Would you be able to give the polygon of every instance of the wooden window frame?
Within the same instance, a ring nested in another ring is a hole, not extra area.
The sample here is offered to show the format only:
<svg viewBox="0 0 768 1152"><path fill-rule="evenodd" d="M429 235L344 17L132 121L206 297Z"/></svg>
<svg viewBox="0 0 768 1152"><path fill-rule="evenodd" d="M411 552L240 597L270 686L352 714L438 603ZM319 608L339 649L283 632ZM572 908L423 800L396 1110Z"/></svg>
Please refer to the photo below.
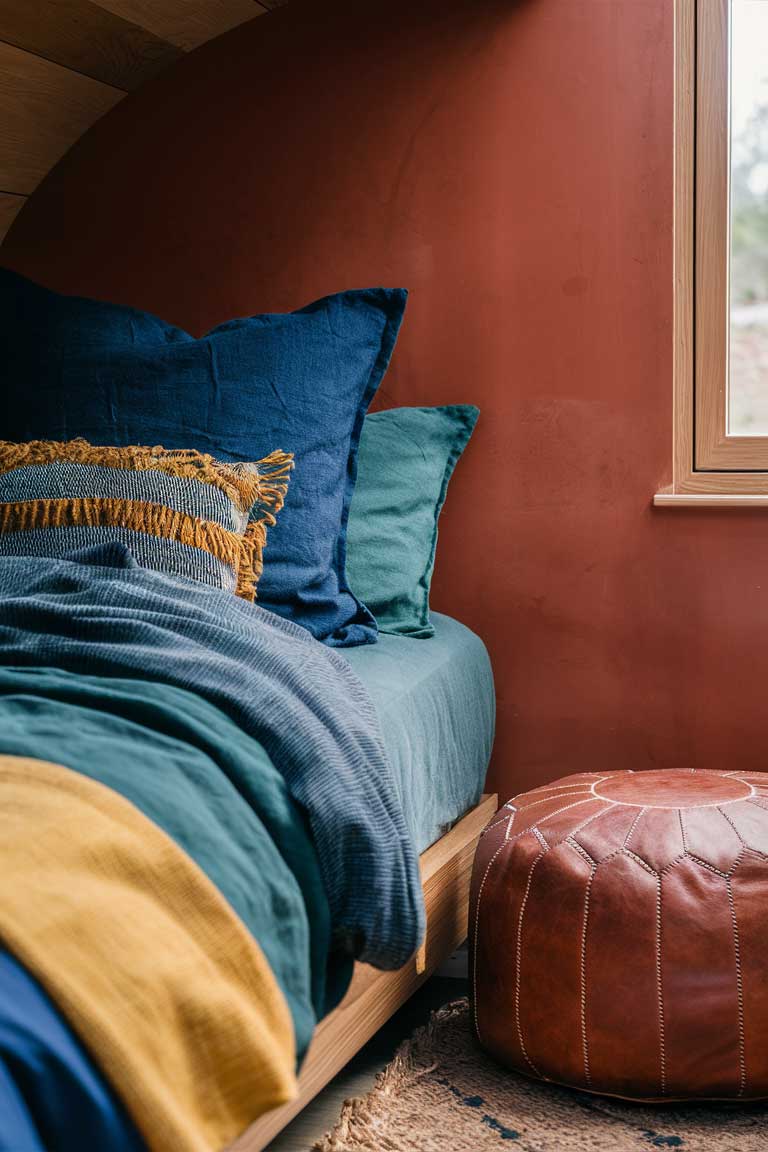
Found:
<svg viewBox="0 0 768 1152"><path fill-rule="evenodd" d="M729 0L675 0L674 171L674 349L673 372L673 482L671 488L654 496L656 505L768 505L768 437L728 436L727 425L729 201Z"/></svg>

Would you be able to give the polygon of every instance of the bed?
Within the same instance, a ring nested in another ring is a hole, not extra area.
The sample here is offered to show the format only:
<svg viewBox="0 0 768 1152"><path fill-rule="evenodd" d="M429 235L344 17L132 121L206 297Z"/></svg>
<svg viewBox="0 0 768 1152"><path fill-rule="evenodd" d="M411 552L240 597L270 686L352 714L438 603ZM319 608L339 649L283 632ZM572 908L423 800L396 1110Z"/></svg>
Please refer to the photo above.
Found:
<svg viewBox="0 0 768 1152"><path fill-rule="evenodd" d="M377 287L333 293L293 312L240 316L198 337L137 308L61 294L0 268L3 389L0 393L0 1003L0 1152L143 1152L219 1152L239 1140L256 1152L464 937L472 849L495 801L480 797L495 728L493 684L486 648L466 627L428 609L438 523L450 476L474 429L479 411L469 404L367 412L393 351L407 300L405 289Z"/></svg>
<svg viewBox="0 0 768 1152"><path fill-rule="evenodd" d="M496 802L480 795L494 730L492 678L483 642L455 620L435 614L435 635L428 643L396 635L337 655L273 614L196 587L176 587L134 565L126 548L114 546L70 562L5 558L0 571L0 788L20 765L39 787L19 829L4 822L5 884L19 880L19 901L33 892L40 912L5 907L0 929L7 950L0 958L2 1076L0 1080L0 1149L79 1148L67 1127L73 1120L114 1149L215 1146L215 1135L192 1136L180 1111L190 1097L153 1107L171 1134L166 1141L146 1107L153 1088L146 1046L113 1034L105 1043L86 984L107 966L101 935L112 928L97 907L92 927L77 942L60 926L83 912L54 888L37 858L32 881L26 856L32 827L47 851L66 852L42 821L51 791L60 802L63 784L113 790L164 828L227 897L259 942L291 1010L301 1069L297 1085L277 1080L250 1113L267 1110L233 1146L256 1152L310 1099L465 936L468 877L475 843ZM249 658L256 669L269 658L290 712L290 691L321 717L323 733L310 731L297 708L292 717L314 749L310 773L300 771L284 738L285 718L273 725L237 683ZM369 780L363 781L364 805L352 794L360 776L326 735L342 723L316 682L328 675L334 697L344 692L342 745L352 735L364 745ZM250 881L288 865L285 878L263 882L257 898L234 885L224 859L235 844L261 854L251 865ZM417 874L425 910L402 908L415 879L407 873L409 856L421 853ZM175 816L157 781L174 771L185 775L174 782ZM344 949L338 916L367 941ZM136 1020L122 1019L113 999L108 1028L135 1030ZM247 820L256 809L267 836L249 842ZM386 925L375 923L374 904L398 911ZM215 652L232 663L211 673L204 663ZM362 876L377 891L374 902L359 899ZM338 862L323 858L335 839L345 844ZM216 1024L206 1038L209 1045L225 1043ZM84 965L83 950L91 964L73 984L71 969ZM351 955L362 951L374 962L352 964ZM329 771L319 771L318 751L330 758ZM242 798L253 778L259 795ZM84 850L97 857L100 845L86 842ZM194 1010L208 1012L204 994Z"/></svg>

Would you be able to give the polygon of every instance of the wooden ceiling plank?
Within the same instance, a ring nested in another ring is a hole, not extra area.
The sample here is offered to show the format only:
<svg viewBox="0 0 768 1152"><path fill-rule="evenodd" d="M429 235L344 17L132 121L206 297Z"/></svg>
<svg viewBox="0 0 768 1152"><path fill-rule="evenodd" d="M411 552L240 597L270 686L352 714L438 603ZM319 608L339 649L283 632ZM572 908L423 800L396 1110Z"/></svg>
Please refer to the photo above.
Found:
<svg viewBox="0 0 768 1152"><path fill-rule="evenodd" d="M112 86L128 91L146 81L182 55L182 49L89 0L0 0L0 40Z"/></svg>
<svg viewBox="0 0 768 1152"><path fill-rule="evenodd" d="M31 193L43 177L77 139L99 118L125 95L122 91L7 44L0 43L0 189L21 195Z"/></svg>
<svg viewBox="0 0 768 1152"><path fill-rule="evenodd" d="M182 49L189 51L210 39L266 11L266 6L256 0L94 0L102 7L146 29Z"/></svg>
<svg viewBox="0 0 768 1152"><path fill-rule="evenodd" d="M0 242L4 238L17 214L26 202L27 197L10 193L0 192Z"/></svg>

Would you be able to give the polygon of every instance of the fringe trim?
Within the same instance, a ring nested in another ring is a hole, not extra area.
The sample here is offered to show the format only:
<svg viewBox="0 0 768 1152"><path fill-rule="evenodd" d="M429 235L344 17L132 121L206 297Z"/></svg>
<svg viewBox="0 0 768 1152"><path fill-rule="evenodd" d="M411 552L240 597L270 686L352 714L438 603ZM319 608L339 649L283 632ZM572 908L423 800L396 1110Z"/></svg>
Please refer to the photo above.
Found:
<svg viewBox="0 0 768 1152"><path fill-rule="evenodd" d="M250 525L244 537L219 526L157 504L105 498L73 498L69 499L46 499L0 504L0 535L57 527L120 527L191 546L207 552L233 569L237 578L236 595L252 602L255 598L255 585L263 568L262 552L266 538L266 524Z"/></svg>
<svg viewBox="0 0 768 1152"><path fill-rule="evenodd" d="M259 480L259 490L256 503L262 514L253 518L253 523L273 526L276 522L276 516L283 507L289 484L290 474L295 467L294 454L278 450L255 462L254 467L258 470Z"/></svg>
<svg viewBox="0 0 768 1152"><path fill-rule="evenodd" d="M257 598L257 586L263 572L263 551L267 544L267 528L275 525L277 515L283 507L289 484L290 474L295 467L293 454L278 450L254 463L260 475L260 488L258 502L258 514L251 519L242 540L242 560L238 572L237 595L253 603Z"/></svg>
<svg viewBox="0 0 768 1152"><path fill-rule="evenodd" d="M237 573L236 595L251 602L255 602L257 598L257 586L263 571L263 550L266 545L267 527L267 522L264 520L251 522L241 540L241 558Z"/></svg>
<svg viewBox="0 0 768 1152"><path fill-rule="evenodd" d="M359 1152L377 1152L387 1146L386 1133L388 1099L401 1093L416 1081L436 1070L440 1064L432 1052L441 1027L453 1018L468 1013L468 1003L466 997L451 1002L432 1013L427 1024L419 1028L399 1046L391 1061L376 1078L373 1088L365 1097L354 1097L345 1101L336 1125L312 1146L312 1152L349 1152L353 1148Z"/></svg>
<svg viewBox="0 0 768 1152"><path fill-rule="evenodd" d="M53 463L73 463L138 471L158 471L211 484L223 491L242 512L249 512L256 504L262 509L265 522L274 525L276 513L282 508L294 459L293 454L279 450L254 463L230 463L219 461L210 455L192 450L167 450L160 446L129 446L125 447L95 446L80 437L69 441L32 441L20 444L0 440L0 474L23 467L38 466Z"/></svg>

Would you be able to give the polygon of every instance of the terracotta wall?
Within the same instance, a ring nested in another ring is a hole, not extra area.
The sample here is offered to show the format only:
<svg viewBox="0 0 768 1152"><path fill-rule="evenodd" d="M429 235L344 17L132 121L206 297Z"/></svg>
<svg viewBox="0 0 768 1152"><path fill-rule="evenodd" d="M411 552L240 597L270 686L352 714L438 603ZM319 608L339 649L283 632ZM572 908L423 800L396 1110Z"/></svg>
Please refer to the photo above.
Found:
<svg viewBox="0 0 768 1152"><path fill-rule="evenodd" d="M384 404L474 401L482 407L481 425L454 483L442 530L434 602L479 630L492 650L499 690L498 744L491 779L504 795L574 770L684 766L764 768L768 519L761 513L653 512L649 499L671 476L672 0L425 0L396 6L372 0L323 4L300 2L206 45L116 108L68 156L22 212L2 253L6 262L54 286L143 305L197 331L238 312L291 308L332 290L375 283L408 285L412 292L407 321L383 394Z"/></svg>

